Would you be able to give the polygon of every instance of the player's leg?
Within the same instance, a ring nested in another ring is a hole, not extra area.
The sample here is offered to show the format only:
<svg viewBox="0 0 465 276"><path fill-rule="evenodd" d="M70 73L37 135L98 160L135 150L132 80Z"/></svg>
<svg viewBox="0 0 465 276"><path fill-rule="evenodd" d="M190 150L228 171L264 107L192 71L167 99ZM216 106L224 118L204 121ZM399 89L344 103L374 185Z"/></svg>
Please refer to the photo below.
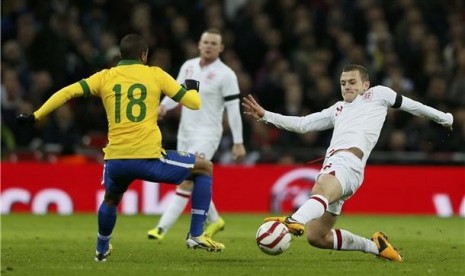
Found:
<svg viewBox="0 0 465 276"><path fill-rule="evenodd" d="M312 196L295 212L290 216L284 218L282 217L272 217L264 219L267 220L278 220L286 224L292 234L299 236L303 234L305 227L304 227L307 223L324 215L327 209L329 202L336 200L341 197L342 191L339 181L331 174L324 173L324 174L319 175L312 190Z"/></svg>
<svg viewBox="0 0 465 276"><path fill-rule="evenodd" d="M214 241L209 237L204 234L204 230L205 222L211 201L213 164L208 160L197 156L194 168L192 171L192 175L194 182L191 200L191 224L189 233L186 241L188 248L198 248L205 249L209 251L220 251L225 248L223 244Z"/></svg>
<svg viewBox="0 0 465 276"><path fill-rule="evenodd" d="M212 251L220 251L224 248L223 244L215 242L210 238L205 236L203 232L205 224L206 217L209 207L211 199L212 181L212 175L213 165L210 161L186 152L172 151L167 151L163 158L152 161L147 161L148 165L140 165L138 174L141 179L158 182L179 184L186 179L192 179L194 183L193 188L191 202L192 209L191 214L191 223L187 240L188 247L193 248L200 248Z"/></svg>
<svg viewBox="0 0 465 276"><path fill-rule="evenodd" d="M122 198L123 194L115 193L106 190L103 202L100 205L98 211L98 224L97 245L95 261L106 261L106 258L110 255L111 251L111 246L110 241L113 230L116 223L117 215L117 207Z"/></svg>
<svg viewBox="0 0 465 276"><path fill-rule="evenodd" d="M342 196L342 189L338 179L332 174L323 173L319 175L314 186L312 190L312 195L291 217L296 220L304 224L311 221L311 220L319 218L325 214L328 204L337 200Z"/></svg>
<svg viewBox="0 0 465 276"><path fill-rule="evenodd" d="M213 139L203 139L189 140L178 140L178 149L184 150L188 152L193 152L197 155L207 160L211 160L220 142L220 139L213 138ZM205 234L210 237L211 237L218 232L224 229L225 222L220 216L213 201L211 201L208 212L206 221ZM182 189L185 191L192 191L192 186Z"/></svg>
<svg viewBox="0 0 465 276"><path fill-rule="evenodd" d="M189 201L193 187L193 180L186 180L176 187L175 194L168 204L155 228L148 231L148 238L151 239L161 240L167 232L174 224L184 211ZM192 140L178 139L177 146L178 151L194 153L205 158L208 155L206 159L210 160L214 153L211 144L204 140Z"/></svg>
<svg viewBox="0 0 465 276"><path fill-rule="evenodd" d="M327 158L324 163L319 175L312 190L312 196L295 212L290 217L278 219L272 217L264 220L276 220L283 221L288 227L291 233L298 236L302 235L305 229L304 225L313 220L321 217L327 210L329 204L338 200L343 197L347 197L353 194L360 185L363 179L363 167L360 159L350 153L341 153Z"/></svg>
<svg viewBox="0 0 465 276"><path fill-rule="evenodd" d="M167 232L173 225L181 215L188 203L192 190L193 186L193 182L190 180L184 180L181 184L177 186L175 194L172 199L168 204L167 208L163 213L156 227L148 231L148 238L152 239L161 240Z"/></svg>
<svg viewBox="0 0 465 276"><path fill-rule="evenodd" d="M325 249L333 249L333 239L331 231L335 224L337 219L337 216L329 212L325 212L320 218L310 221L306 226L306 236L308 241L310 245L320 248Z"/></svg>
<svg viewBox="0 0 465 276"><path fill-rule="evenodd" d="M360 251L366 253L370 253L394 261L402 261L402 257L398 253L387 241L387 238L382 232L376 232L371 240L343 229L333 229L337 216L327 211L323 216L308 223L306 229L306 234L309 244L318 248L325 249L331 249L341 251ZM376 242L372 240L376 238Z"/></svg>
<svg viewBox="0 0 465 276"><path fill-rule="evenodd" d="M103 183L105 186L105 193L103 201L100 205L98 211L98 224L97 245L95 261L106 261L107 256L109 256L111 252L111 246L110 241L112 233L116 223L117 215L117 208L122 198L124 193L127 189L128 185L132 182L132 178L127 176L131 171L132 166L136 166L139 164L133 164L137 161L129 160L124 161L120 160L110 160L105 162L103 177Z"/></svg>
<svg viewBox="0 0 465 276"><path fill-rule="evenodd" d="M360 251L374 254L378 254L378 249L374 243L370 240L352 233L346 230L340 229L333 229L338 216L327 211L323 216L318 219L310 221L307 225L307 232L306 234L309 244L318 248L351 251Z"/></svg>
<svg viewBox="0 0 465 276"><path fill-rule="evenodd" d="M336 194L327 194L330 203L327 207L325 214L319 218L309 222L307 226L307 238L310 244L319 248L350 251L358 251L375 254L388 259L399 261L401 258L397 251L387 242L387 238L381 233L375 233L373 236L374 241L355 234L343 229L333 229L337 217L341 212L345 200L356 192L360 186L363 180L363 172L360 164L360 160L350 153L342 153L332 158L332 168L327 168L334 171L334 176L330 173L325 175L321 175L318 180L327 183L337 183L340 188L341 195L338 199L334 200ZM325 194L320 192L320 186L316 186L312 192Z"/></svg>
<svg viewBox="0 0 465 276"><path fill-rule="evenodd" d="M203 233L206 219L211 200L212 188L212 178L213 164L208 160L202 158L196 155L195 165L193 169L189 178L192 178L194 183L191 198L191 213L192 217L191 219L190 234L195 237L195 236L199 236Z"/></svg>

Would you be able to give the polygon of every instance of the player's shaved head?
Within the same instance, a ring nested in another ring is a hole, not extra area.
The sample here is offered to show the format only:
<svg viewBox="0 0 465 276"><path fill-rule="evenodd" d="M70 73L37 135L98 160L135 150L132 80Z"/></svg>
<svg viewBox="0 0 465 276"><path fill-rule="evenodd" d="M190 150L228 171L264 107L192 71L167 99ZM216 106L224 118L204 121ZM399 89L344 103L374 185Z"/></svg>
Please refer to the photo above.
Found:
<svg viewBox="0 0 465 276"><path fill-rule="evenodd" d="M138 60L143 52L147 52L148 50L148 45L144 38L141 35L133 33L127 35L123 37L120 43L121 60L122 59L127 59Z"/></svg>

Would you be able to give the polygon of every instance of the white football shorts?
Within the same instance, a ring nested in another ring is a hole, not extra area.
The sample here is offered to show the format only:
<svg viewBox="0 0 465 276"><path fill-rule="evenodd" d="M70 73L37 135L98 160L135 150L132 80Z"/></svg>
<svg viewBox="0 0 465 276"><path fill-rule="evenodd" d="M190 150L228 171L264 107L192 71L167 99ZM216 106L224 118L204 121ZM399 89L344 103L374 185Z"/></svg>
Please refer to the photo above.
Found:
<svg viewBox="0 0 465 276"><path fill-rule="evenodd" d="M198 155L199 155L208 160L211 160L216 152L219 145L219 141L207 140L208 139L200 140L182 140L178 139L177 142L177 150L180 151L184 151Z"/></svg>
<svg viewBox="0 0 465 276"><path fill-rule="evenodd" d="M342 151L326 158L319 174L326 173L331 173L338 179L342 187L342 197L338 200L328 205L327 211L334 214L339 215L341 212L344 202L354 194L362 184L364 176L364 170L361 159L349 152Z"/></svg>

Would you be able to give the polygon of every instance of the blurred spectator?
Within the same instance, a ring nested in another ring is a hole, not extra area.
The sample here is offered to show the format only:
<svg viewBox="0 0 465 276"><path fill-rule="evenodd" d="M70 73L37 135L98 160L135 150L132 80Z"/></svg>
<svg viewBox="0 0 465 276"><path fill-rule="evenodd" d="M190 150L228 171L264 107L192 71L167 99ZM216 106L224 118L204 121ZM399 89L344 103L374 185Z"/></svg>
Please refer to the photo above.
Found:
<svg viewBox="0 0 465 276"><path fill-rule="evenodd" d="M54 87L55 89L54 81L49 71L41 70L32 73L31 79L31 83L30 88L26 97L30 102L37 106L42 103L47 99L55 92Z"/></svg>
<svg viewBox="0 0 465 276"><path fill-rule="evenodd" d="M37 135L36 129L32 128L31 129L18 127L15 121L16 116L21 112L30 112L34 109L31 104L23 100L24 91L21 85L20 85L17 72L11 69L6 68L2 70L1 101L1 112L2 130L7 132L1 135L10 140L6 143L1 145L8 146L10 151L13 144L15 147L28 146Z"/></svg>
<svg viewBox="0 0 465 276"><path fill-rule="evenodd" d="M387 71L387 75L385 77L382 82L383 85L390 87L395 91L404 95L411 97L414 88L414 84L412 80L405 76L403 71L401 67L399 66L394 66L396 65L390 67Z"/></svg>
<svg viewBox="0 0 465 276"><path fill-rule="evenodd" d="M449 95L451 101L462 106L465 106L465 45L457 54L457 60L456 58L457 65L454 73L450 90Z"/></svg>
<svg viewBox="0 0 465 276"><path fill-rule="evenodd" d="M10 69L14 70L17 74L18 80L23 88L27 89L29 84L30 79L28 64L26 63L26 59L25 54L21 46L17 40L8 40L3 44L2 49L2 69Z"/></svg>
<svg viewBox="0 0 465 276"><path fill-rule="evenodd" d="M43 128L42 135L45 151L51 153L62 155L71 155L76 153L79 146L80 146L82 134L77 125L74 116L74 112L69 104L65 104L56 110L53 114L50 120L46 122Z"/></svg>
<svg viewBox="0 0 465 276"><path fill-rule="evenodd" d="M404 131L400 130L394 130L394 131L390 133L387 149L388 150L392 152L403 152L408 150L406 133Z"/></svg>
<svg viewBox="0 0 465 276"><path fill-rule="evenodd" d="M428 86L425 92L426 97L424 98L426 99L425 103L431 106L437 107L438 108L442 108L442 110L447 110L447 106L449 105L448 92L448 87L447 80L443 77L439 75L434 75L429 80Z"/></svg>
<svg viewBox="0 0 465 276"><path fill-rule="evenodd" d="M32 71L39 71L43 70L49 72L53 77L53 79L57 86L63 86L68 83L67 68L67 64L66 62L68 53L71 51L69 41L67 37L68 19L65 14L51 14L50 17L49 22L44 22L46 23L42 30L36 35L28 50L29 54L28 61Z"/></svg>

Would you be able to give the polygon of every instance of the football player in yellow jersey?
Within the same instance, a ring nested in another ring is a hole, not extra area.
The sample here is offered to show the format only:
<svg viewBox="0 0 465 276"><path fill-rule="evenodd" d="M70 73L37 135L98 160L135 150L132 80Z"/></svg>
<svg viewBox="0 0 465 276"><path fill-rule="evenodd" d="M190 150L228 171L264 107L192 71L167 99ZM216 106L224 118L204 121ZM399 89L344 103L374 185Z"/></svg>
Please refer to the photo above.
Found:
<svg viewBox="0 0 465 276"><path fill-rule="evenodd" d="M211 251L222 251L225 245L214 241L203 233L205 221L211 199L212 172L213 164L209 161L190 153L171 150L165 151L162 147L162 136L157 124L157 120L160 97L162 93L194 111L200 108L201 102L198 92L199 83L195 81L186 82L184 86L179 85L171 76L160 68L147 66L148 45L142 36L135 34L128 34L120 42L121 61L115 67L100 71L87 78L63 88L50 97L34 114L20 114L17 118L18 124L30 125L40 120L72 98L84 96L95 96L100 97L105 108L108 122L108 143L104 150L104 168L102 184L105 185L105 197L98 210L98 234L95 261L105 261L111 252L110 240L116 221L118 205L129 186L134 180L139 179L156 182L180 184L184 179L191 179L195 182L192 196L192 213L190 229L186 242L188 248L199 248Z"/></svg>

